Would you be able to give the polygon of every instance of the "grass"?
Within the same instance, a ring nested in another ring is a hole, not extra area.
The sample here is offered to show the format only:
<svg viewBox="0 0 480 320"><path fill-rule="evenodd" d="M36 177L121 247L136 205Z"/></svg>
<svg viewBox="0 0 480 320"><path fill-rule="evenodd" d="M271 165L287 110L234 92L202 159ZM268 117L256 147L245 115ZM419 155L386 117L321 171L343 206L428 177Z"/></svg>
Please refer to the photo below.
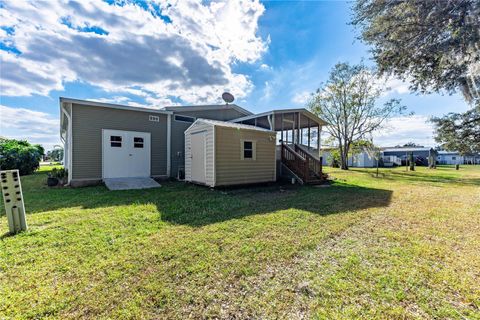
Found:
<svg viewBox="0 0 480 320"><path fill-rule="evenodd" d="M45 184L45 170L22 179L29 231L13 236L6 235L7 223L5 216L0 217L0 291L0 318L303 318L332 319L355 318L391 318L406 319L425 318L480 319L480 167L462 166L458 172L451 167L440 167L434 171L419 167L416 172L404 172L405 168L381 169L378 179L371 169L354 169L347 172L328 168L330 175L337 179L331 187L264 186L251 188L216 190L175 182L164 183L161 189L110 192L103 187L49 189Z"/></svg>

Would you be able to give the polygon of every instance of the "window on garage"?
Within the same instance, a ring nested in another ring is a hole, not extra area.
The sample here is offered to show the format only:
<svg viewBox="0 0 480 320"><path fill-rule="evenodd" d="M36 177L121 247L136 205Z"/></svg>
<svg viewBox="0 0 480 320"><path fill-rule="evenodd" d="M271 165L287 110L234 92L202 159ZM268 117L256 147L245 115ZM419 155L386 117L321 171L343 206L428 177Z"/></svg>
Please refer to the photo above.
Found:
<svg viewBox="0 0 480 320"><path fill-rule="evenodd" d="M143 148L144 146L144 139L141 137L134 137L134 148Z"/></svg>
<svg viewBox="0 0 480 320"><path fill-rule="evenodd" d="M120 136L110 136L110 141L111 147L121 147L122 145L122 137Z"/></svg>

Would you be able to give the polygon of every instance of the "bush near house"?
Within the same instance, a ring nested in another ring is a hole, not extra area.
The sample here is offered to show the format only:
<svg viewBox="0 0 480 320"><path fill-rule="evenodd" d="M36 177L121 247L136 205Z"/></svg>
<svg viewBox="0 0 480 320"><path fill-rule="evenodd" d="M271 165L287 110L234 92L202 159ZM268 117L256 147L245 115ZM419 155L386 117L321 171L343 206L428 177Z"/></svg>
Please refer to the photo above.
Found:
<svg viewBox="0 0 480 320"><path fill-rule="evenodd" d="M27 175L32 173L39 168L39 163L44 153L44 148L40 145L31 145L27 140L4 139L0 139L0 169L5 170L18 169L21 175Z"/></svg>

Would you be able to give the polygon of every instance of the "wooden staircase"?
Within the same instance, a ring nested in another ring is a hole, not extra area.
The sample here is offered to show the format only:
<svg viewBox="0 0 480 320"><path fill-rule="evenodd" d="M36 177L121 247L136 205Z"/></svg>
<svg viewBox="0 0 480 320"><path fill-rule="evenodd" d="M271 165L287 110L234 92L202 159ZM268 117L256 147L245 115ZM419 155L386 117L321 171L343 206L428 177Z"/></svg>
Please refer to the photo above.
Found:
<svg viewBox="0 0 480 320"><path fill-rule="evenodd" d="M322 169L322 157L317 158L296 144L292 145L287 145L286 143L282 143L281 148L281 160L284 165L302 180L303 184L322 184L325 178Z"/></svg>

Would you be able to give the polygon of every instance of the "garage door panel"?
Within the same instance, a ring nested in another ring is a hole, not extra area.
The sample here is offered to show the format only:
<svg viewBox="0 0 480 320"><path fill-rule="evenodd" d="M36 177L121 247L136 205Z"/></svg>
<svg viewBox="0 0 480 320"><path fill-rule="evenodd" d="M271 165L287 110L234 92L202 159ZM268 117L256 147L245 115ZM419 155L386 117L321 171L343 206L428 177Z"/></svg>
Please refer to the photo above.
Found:
<svg viewBox="0 0 480 320"><path fill-rule="evenodd" d="M129 135L131 146L129 153L131 160L129 163L130 167L130 176L135 177L141 177L150 176L150 134L146 133L132 132Z"/></svg>
<svg viewBox="0 0 480 320"><path fill-rule="evenodd" d="M103 178L141 177L146 177L150 176L151 166L151 154L150 133L144 132L136 132L105 129L103 132Z"/></svg>

